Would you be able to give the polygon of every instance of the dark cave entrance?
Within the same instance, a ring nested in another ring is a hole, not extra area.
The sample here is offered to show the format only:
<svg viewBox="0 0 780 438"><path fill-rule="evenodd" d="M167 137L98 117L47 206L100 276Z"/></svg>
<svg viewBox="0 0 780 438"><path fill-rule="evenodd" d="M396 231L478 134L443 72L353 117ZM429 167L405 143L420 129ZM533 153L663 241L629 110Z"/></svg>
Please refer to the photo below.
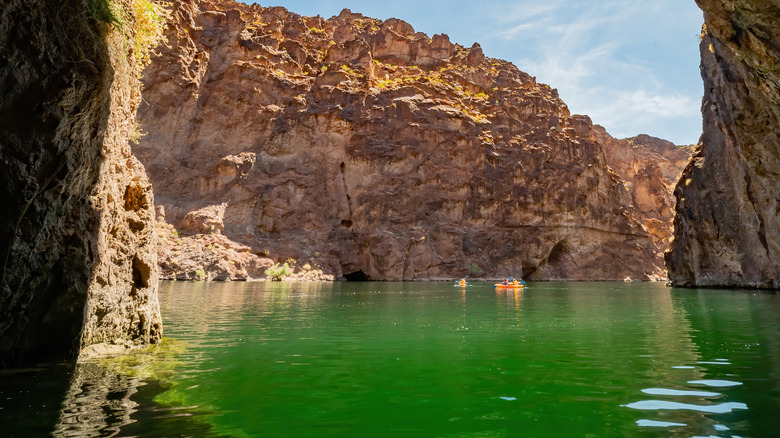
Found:
<svg viewBox="0 0 780 438"><path fill-rule="evenodd" d="M361 270L358 271L346 274L344 274L344 278L348 281L355 282L365 282L369 281L369 277Z"/></svg>
<svg viewBox="0 0 780 438"><path fill-rule="evenodd" d="M553 247L547 259L548 263L552 265L562 261L563 256L566 254L567 250L565 241L560 241Z"/></svg>

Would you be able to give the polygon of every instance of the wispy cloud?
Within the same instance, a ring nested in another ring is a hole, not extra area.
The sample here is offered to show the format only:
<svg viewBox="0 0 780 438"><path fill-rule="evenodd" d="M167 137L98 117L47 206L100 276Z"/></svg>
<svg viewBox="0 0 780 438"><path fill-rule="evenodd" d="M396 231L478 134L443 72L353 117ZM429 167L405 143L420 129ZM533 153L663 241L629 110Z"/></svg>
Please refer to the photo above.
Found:
<svg viewBox="0 0 780 438"><path fill-rule="evenodd" d="M535 76L540 81L559 89L560 94L573 112L588 114L597 123L604 125L613 135L628 136L644 133L659 135L672 123L682 124L684 119L693 126L688 131L693 132L700 128L698 96L685 95L672 88L642 53L635 53L638 47L645 47L648 36L642 27L650 19L647 15L666 10L657 5L652 8L643 3L631 0L572 2L557 1L543 5L522 4L511 10L494 27L492 37L505 41L514 41L521 46L520 55L512 60L523 70ZM694 135L689 133L683 142L691 142ZM680 136L672 141L682 140Z"/></svg>
<svg viewBox="0 0 780 438"><path fill-rule="evenodd" d="M548 16L560 8L563 2L559 0L550 0L546 2L530 1L526 1L509 5L502 3L490 6L490 18L500 25L510 23L519 23L528 21L541 16Z"/></svg>

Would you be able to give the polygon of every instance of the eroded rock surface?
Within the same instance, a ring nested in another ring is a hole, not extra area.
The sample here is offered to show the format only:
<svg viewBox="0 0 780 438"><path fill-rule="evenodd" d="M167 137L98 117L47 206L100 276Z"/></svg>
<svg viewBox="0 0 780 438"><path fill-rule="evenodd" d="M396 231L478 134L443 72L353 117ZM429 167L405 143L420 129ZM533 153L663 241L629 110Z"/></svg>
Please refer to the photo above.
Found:
<svg viewBox="0 0 780 438"><path fill-rule="evenodd" d="M131 154L127 139L140 96L133 56L124 35L98 20L84 1L9 0L3 3L0 19L0 175L0 314L0 365L69 359L96 344L123 346L156 341L162 334L157 299L157 265L154 234L153 195L142 166ZM116 2L119 11L130 11L129 1Z"/></svg>
<svg viewBox="0 0 780 438"><path fill-rule="evenodd" d="M673 220L675 208L674 189L683 170L690 160L694 145L678 146L668 141L647 135L642 135L625 139L614 139L600 125L594 125L599 142L604 146L607 163L615 171L631 194L632 205L636 208L640 220L648 230L661 251L665 251L669 249L673 233Z"/></svg>
<svg viewBox="0 0 780 438"><path fill-rule="evenodd" d="M518 275L531 279L649 279L663 275L662 254L632 204L631 194L611 169L590 118L571 115L555 91L505 61L486 57L477 43L469 48L452 43L446 35L426 36L399 19L375 20L346 10L332 19L299 16L284 9L222 1L178 1L165 45L145 73L145 95L138 117L146 134L134 150L146 167L167 220L184 235L214 233L251 248L252 253L318 265L337 277L401 280Z"/></svg>
<svg viewBox="0 0 780 438"><path fill-rule="evenodd" d="M701 46L704 93L703 103L704 131L697 149L675 192L678 206L675 222L675 241L666 259L672 284L680 286L720 286L766 288L780 288L780 282L780 159L780 4L775 0L696 0L704 12L705 24Z"/></svg>

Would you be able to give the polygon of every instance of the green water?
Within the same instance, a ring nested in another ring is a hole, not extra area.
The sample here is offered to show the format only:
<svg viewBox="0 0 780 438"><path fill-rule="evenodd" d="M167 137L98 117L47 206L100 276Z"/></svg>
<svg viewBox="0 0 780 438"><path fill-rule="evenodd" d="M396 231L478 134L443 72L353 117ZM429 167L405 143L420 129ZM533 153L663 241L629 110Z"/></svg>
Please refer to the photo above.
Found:
<svg viewBox="0 0 780 438"><path fill-rule="evenodd" d="M156 360L151 373L123 375L114 369L77 370L71 383L64 413L36 406L54 399L39 371L0 376L0 421L13 413L11 436L29 436L25 431L56 428L58 436L110 435L129 436L322 437L776 437L780 404L780 294L739 291L669 289L660 284L586 283L531 283L525 291L496 292L490 284L476 284L462 290L447 283L168 283L161 283L160 300L167 338L176 339L174 352ZM24 412L37 412L44 424L24 421Z"/></svg>

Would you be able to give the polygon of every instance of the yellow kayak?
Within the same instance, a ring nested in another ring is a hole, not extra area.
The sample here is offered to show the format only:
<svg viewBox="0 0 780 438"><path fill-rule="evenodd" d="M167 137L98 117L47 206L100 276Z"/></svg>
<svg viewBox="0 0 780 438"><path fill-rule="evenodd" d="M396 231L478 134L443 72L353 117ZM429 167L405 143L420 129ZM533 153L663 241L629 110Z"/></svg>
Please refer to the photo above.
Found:
<svg viewBox="0 0 780 438"><path fill-rule="evenodd" d="M524 284L520 283L516 284L506 284L500 283L498 284L494 284L495 289L496 288L513 289L519 289L524 288Z"/></svg>

